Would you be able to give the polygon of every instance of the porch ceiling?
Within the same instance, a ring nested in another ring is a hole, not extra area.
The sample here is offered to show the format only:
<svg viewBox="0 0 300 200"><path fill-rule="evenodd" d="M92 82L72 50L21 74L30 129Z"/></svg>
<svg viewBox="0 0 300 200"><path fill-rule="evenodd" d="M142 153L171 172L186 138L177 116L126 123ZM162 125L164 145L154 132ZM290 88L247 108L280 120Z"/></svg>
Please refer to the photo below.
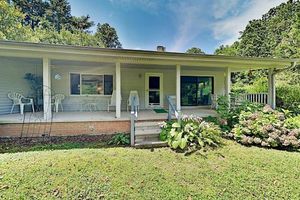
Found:
<svg viewBox="0 0 300 200"><path fill-rule="evenodd" d="M119 49L112 49L89 47L84 47L60 45L41 44L24 42L0 41L0 56L9 56L33 58L40 58L47 57L51 59L99 63L112 63L119 62L123 64L142 64L160 66L173 66L177 64L184 66L194 67L221 68L225 68L230 67L232 71L240 71L248 69L277 68L283 68L289 66L295 60L268 58L257 58L239 57L215 55L196 55L183 53L165 52Z"/></svg>

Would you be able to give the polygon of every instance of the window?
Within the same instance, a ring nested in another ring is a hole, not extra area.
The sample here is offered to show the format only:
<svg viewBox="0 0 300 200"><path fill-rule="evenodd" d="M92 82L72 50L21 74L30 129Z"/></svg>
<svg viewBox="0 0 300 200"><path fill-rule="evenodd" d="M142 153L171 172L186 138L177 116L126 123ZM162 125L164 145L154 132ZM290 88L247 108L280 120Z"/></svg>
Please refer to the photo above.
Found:
<svg viewBox="0 0 300 200"><path fill-rule="evenodd" d="M213 77L209 77L187 76L181 76L181 105L184 106L191 106L210 105L211 103L211 96L214 92L214 79Z"/></svg>
<svg viewBox="0 0 300 200"><path fill-rule="evenodd" d="M111 95L113 90L113 76L111 75L99 75L85 74L81 74L71 73L70 76L70 87L71 95Z"/></svg>

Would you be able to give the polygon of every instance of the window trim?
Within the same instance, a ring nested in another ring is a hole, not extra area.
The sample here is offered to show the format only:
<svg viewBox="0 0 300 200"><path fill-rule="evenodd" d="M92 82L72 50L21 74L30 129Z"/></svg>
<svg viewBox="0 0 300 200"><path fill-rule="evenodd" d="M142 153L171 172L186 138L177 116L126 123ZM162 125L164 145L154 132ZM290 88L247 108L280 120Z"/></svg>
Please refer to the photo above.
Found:
<svg viewBox="0 0 300 200"><path fill-rule="evenodd" d="M69 83L69 95L73 97L85 97L89 96L106 97L110 97L113 95L97 94L82 94L82 75L96 75L103 76L103 84L105 84L104 77L106 75L111 75L113 78L113 87L114 85L114 80L115 78L113 73L104 73L100 74L96 73L89 73L73 72L69 72L69 77L68 75ZM79 74L80 76L80 94L71 94L71 74Z"/></svg>

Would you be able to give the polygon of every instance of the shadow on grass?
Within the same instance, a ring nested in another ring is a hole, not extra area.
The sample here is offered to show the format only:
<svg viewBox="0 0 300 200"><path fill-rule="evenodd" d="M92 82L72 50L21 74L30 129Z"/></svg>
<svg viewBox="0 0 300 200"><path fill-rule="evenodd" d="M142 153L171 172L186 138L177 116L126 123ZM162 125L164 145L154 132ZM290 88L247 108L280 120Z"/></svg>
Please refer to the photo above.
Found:
<svg viewBox="0 0 300 200"><path fill-rule="evenodd" d="M25 145L21 145L15 144L17 145L9 144L0 144L0 154L3 153L13 153L22 152L37 151L56 150L60 150L81 149L95 149L106 148L123 147L127 147L129 146L119 145L108 145L107 142L64 142L62 143L57 143L41 144Z"/></svg>
<svg viewBox="0 0 300 200"><path fill-rule="evenodd" d="M124 145L109 145L108 143L112 136L108 138L104 138L98 135L99 136L85 136L51 137L41 138L43 137L35 138L16 138L2 139L0 142L0 153L12 153L21 152L36 151L55 150L59 150L82 149L98 149L103 148L124 147L128 147Z"/></svg>

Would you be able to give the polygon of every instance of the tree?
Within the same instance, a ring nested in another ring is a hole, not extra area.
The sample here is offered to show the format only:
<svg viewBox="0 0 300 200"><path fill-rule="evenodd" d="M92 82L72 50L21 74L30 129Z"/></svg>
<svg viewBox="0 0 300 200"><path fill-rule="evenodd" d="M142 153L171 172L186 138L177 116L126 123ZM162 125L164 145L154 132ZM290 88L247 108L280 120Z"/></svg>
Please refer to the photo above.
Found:
<svg viewBox="0 0 300 200"><path fill-rule="evenodd" d="M71 11L71 7L68 1L66 0L50 0L49 2L49 6L46 11L46 17L49 22L55 27L56 31L60 32L60 31L62 28L70 23L72 18Z"/></svg>
<svg viewBox="0 0 300 200"><path fill-rule="evenodd" d="M261 19L255 20L250 21L246 27L246 28L241 34L240 41L239 54L243 56L258 57L273 57L275 53L276 48L290 31L293 24L297 21L297 16L300 12L300 1L289 0L289 1L269 10Z"/></svg>
<svg viewBox="0 0 300 200"><path fill-rule="evenodd" d="M214 54L217 55L235 56L239 55L239 42L237 41L235 42L233 43L235 44L229 45L222 45L218 48L215 50Z"/></svg>
<svg viewBox="0 0 300 200"><path fill-rule="evenodd" d="M78 17L75 16L72 16L71 21L71 27L69 29L72 31L78 30L80 31L89 32L89 30L93 25L94 27L94 22L92 21L90 21L90 16L88 15L84 16Z"/></svg>
<svg viewBox="0 0 300 200"><path fill-rule="evenodd" d="M122 48L122 45L119 40L118 37L116 30L107 23L102 24L102 26L99 22L97 25L97 33L96 31L95 36L98 40L98 41L103 43L106 48Z"/></svg>
<svg viewBox="0 0 300 200"><path fill-rule="evenodd" d="M14 6L19 9L23 14L24 12L25 16L23 22L24 25L29 25L33 30L38 26L41 19L45 14L45 12L48 6L49 6L48 2L46 2L42 0L12 0Z"/></svg>
<svg viewBox="0 0 300 200"><path fill-rule="evenodd" d="M0 39L5 40L16 40L21 41L30 40L31 38L32 32L30 28L22 26L22 22L24 18L24 14L22 13L17 9L12 6L9 5L6 0L0 0Z"/></svg>
<svg viewBox="0 0 300 200"><path fill-rule="evenodd" d="M205 54L205 52L201 50L202 49L195 47L193 47L189 49L185 52L189 54L203 54L201 55Z"/></svg>

